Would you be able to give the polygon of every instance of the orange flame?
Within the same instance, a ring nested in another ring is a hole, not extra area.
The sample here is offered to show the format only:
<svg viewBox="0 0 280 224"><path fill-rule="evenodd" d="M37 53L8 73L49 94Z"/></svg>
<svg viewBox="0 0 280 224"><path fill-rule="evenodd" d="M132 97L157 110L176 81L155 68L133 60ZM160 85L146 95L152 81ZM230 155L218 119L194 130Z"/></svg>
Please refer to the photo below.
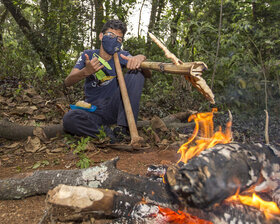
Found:
<svg viewBox="0 0 280 224"><path fill-rule="evenodd" d="M223 133L220 126L218 131L214 133L213 116L214 113L217 112L217 108L213 108L211 112L202 113L194 114L189 117L188 122L194 120L195 124L195 128L193 133L191 137L189 138L187 143L183 144L180 148L177 153L181 153L181 157L178 162L183 161L181 162L187 163L188 160L197 155L202 151L208 148L210 148L218 144L225 144L230 142L232 134L231 129L232 121L227 122L225 133ZM199 139L195 141L196 145L190 147L189 145L194 141L198 134L200 128L200 135L201 135Z"/></svg>
<svg viewBox="0 0 280 224"><path fill-rule="evenodd" d="M264 214L268 220L272 215L280 215L280 210L275 202L273 202L265 201L258 196L257 196L254 192L252 196L247 196L239 195L238 193L235 195L230 197L225 201L232 202L240 202L243 204L254 207L265 213Z"/></svg>
<svg viewBox="0 0 280 224"><path fill-rule="evenodd" d="M212 222L201 219L179 210L176 212L168 208L163 208L159 206L159 213L163 216L164 216L167 222L171 224L212 224Z"/></svg>

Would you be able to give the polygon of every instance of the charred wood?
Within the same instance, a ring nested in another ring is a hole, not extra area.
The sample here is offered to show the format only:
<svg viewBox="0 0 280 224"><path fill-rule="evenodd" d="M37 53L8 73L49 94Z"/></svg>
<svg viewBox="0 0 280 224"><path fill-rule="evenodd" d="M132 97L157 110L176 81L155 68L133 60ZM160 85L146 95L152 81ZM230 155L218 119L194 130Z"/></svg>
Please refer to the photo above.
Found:
<svg viewBox="0 0 280 224"><path fill-rule="evenodd" d="M86 168L88 169L64 170L43 170L25 174L25 176L20 176L8 179L4 179L0 180L0 200L15 199L19 199L35 195L46 194L51 189L61 184L73 186L84 186L96 188L101 188L113 190L135 198L140 202L144 197L147 202L155 202L163 206L170 207L178 207L179 203L176 198L169 190L164 183L160 183L138 175L133 175L117 169L116 164L119 158L116 158L94 167Z"/></svg>
<svg viewBox="0 0 280 224"><path fill-rule="evenodd" d="M49 219L52 223L63 222L82 221L91 219L110 218L109 219L129 216L130 213L135 205L135 204L139 203L139 198L135 197L131 197L115 191L106 189L85 187L83 186L74 186L60 185L51 190L48 192L46 201L47 205L48 217L45 218L45 220Z"/></svg>
<svg viewBox="0 0 280 224"><path fill-rule="evenodd" d="M181 222L178 223L200 223L209 224L210 222L214 224L237 224L241 223L254 224L276 224L280 222L279 217L275 216L270 216L270 219L266 218L263 212L252 207L240 204L223 204L225 203L214 206L212 209L205 209L205 210L193 208L189 208L184 212L186 221L184 222L182 220L184 218L178 216ZM132 224L142 224L159 223L164 224L177 223L177 222L169 222L170 218L159 212L159 206L152 204L136 204L131 213L128 217L126 216L113 220L109 223ZM175 220L174 216L172 220ZM188 216L190 218L188 221Z"/></svg>
<svg viewBox="0 0 280 224"><path fill-rule="evenodd" d="M190 208L188 210L191 214L198 217L202 219L206 219L214 223L215 224L227 224L232 223L236 224L240 223L255 224L276 224L280 221L279 217L275 216L271 216L269 219L265 217L264 213L261 211L252 207L240 204L235 204L229 203L231 204L222 203L210 209L206 209L204 210L200 209Z"/></svg>
<svg viewBox="0 0 280 224"><path fill-rule="evenodd" d="M193 158L186 164L180 164L180 166L169 167L166 174L167 178L166 178L173 191L177 193L180 198L184 201L186 205L199 208L206 208L217 203L219 203L230 196L234 195L239 190L241 192L256 183L261 176L266 179L279 173L279 166L280 160L268 146L264 145L250 145L231 143L232 144L220 145L216 145L215 147L204 150L198 156Z"/></svg>

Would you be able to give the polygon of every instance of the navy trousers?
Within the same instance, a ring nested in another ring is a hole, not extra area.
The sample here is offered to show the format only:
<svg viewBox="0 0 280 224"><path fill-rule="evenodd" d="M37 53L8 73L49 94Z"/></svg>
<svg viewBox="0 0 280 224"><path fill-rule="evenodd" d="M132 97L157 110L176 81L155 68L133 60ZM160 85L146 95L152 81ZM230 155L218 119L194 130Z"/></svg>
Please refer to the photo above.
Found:
<svg viewBox="0 0 280 224"><path fill-rule="evenodd" d="M101 126L107 127L110 125L115 124L123 126L128 126L119 86L118 81L115 77L108 85L104 86L97 87L93 87L96 92L96 98L91 96L91 98L86 96L86 101L92 104L97 106L96 112L90 112L83 110L76 109L74 110L70 110L63 118L63 122L64 130L69 133L80 136L87 136L96 137L96 134L98 134ZM136 73L135 71L125 75L125 81L132 109L134 115L135 121L137 121L139 109L139 104L144 83L145 78L142 73L138 71Z"/></svg>

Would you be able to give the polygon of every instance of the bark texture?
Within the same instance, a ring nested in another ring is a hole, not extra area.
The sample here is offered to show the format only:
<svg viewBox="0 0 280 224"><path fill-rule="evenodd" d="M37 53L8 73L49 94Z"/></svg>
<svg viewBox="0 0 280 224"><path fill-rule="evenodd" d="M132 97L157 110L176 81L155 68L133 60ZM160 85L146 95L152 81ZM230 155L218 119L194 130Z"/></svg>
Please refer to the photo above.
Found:
<svg viewBox="0 0 280 224"><path fill-rule="evenodd" d="M276 176L279 171L280 158L275 154L271 148L265 145L257 144L253 145L234 143L223 145L216 145L215 147L202 151L198 156L193 158L186 164L181 164L180 167L170 167L167 171L167 179L172 188L185 203L186 205L199 208L206 208L222 201L230 196L234 195L238 190L242 191L257 183L260 178L268 179L272 176Z"/></svg>
<svg viewBox="0 0 280 224"><path fill-rule="evenodd" d="M18 140L27 138L29 136L34 136L33 132L36 127L34 126L25 126L15 123L10 122L5 120L1 120L0 123L0 137L3 138L13 140ZM47 138L51 138L64 133L62 124L58 124L56 125L51 125L43 127L42 127L45 133Z"/></svg>
<svg viewBox="0 0 280 224"><path fill-rule="evenodd" d="M99 34L101 31L104 24L103 22L104 20L104 8L103 6L104 0L94 0L95 10L95 29L96 35L95 48L98 49L100 48L101 41L99 39Z"/></svg>
<svg viewBox="0 0 280 224"><path fill-rule="evenodd" d="M95 188L101 188L114 190L127 196L136 198L140 202L144 197L147 202L155 202L163 206L177 208L179 203L164 183L153 181L145 177L130 174L116 169L116 165L118 158L108 161L97 166L85 169L67 170L51 170L37 171L13 178L0 180L0 200L15 199L19 199L31 196L45 194L51 189L61 184L73 186L85 186Z"/></svg>

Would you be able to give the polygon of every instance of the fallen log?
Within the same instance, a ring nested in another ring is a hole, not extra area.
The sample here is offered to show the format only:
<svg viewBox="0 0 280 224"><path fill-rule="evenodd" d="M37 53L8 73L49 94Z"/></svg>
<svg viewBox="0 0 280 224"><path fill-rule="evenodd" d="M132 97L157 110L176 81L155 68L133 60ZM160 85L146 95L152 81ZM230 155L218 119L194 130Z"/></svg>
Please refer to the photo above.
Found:
<svg viewBox="0 0 280 224"><path fill-rule="evenodd" d="M187 164L179 164L179 166L168 167L166 175L166 179L173 191L177 193L180 199L185 202L186 205L199 208L207 208L217 203L219 203L230 196L234 195L239 190L241 192L256 184L260 177L267 179L271 176L275 176L275 174L280 172L279 170L280 158L273 152L269 146L258 144L253 145L236 143L229 143L231 144L217 145L212 148L207 149L203 151L197 156L189 160Z"/></svg>
<svg viewBox="0 0 280 224"><path fill-rule="evenodd" d="M85 169L65 170L41 170L11 178L0 180L0 200L19 199L31 196L46 194L51 189L61 184L73 186L85 186L95 188L103 188L117 191L135 198L140 202L144 197L146 201L154 202L155 201L160 204L167 207L178 207L179 201L172 194L164 183L153 181L148 178L137 175L130 174L117 169L116 165L118 157L97 166Z"/></svg>
<svg viewBox="0 0 280 224"><path fill-rule="evenodd" d="M28 138L28 136L34 136L34 130L38 127L34 126L27 126L5 120L0 120L0 138L3 138L11 140L19 140ZM187 123L179 122L186 120L188 116L189 116L191 112L180 112L180 113L169 115L166 117L162 119L168 128L183 128L192 125ZM63 128L63 124L56 124L52 125L44 126L42 128L47 138L51 138L64 134ZM148 127L152 124L150 120L145 120L147 121L138 121L137 123L137 127L139 128Z"/></svg>
<svg viewBox="0 0 280 224"><path fill-rule="evenodd" d="M132 197L118 192L113 190L97 188L93 188L81 186L69 186L60 184L56 187L48 192L46 200L47 204L48 217L44 217L46 222L48 218L52 223L63 222L82 221L86 219L99 218L116 218L128 216L132 210L135 205L140 202L138 197Z"/></svg>
<svg viewBox="0 0 280 224"><path fill-rule="evenodd" d="M233 203L228 202L219 204L209 209L204 210L193 208L188 208L183 211L173 211L168 208L159 207L156 203L152 203L139 202L136 198L113 191L109 190L89 188L85 187L75 187L60 185L49 192L46 199L49 213L47 217L51 223L61 222L86 221L94 219L111 219L111 223L127 223L131 224L148 223L159 223L163 224L174 223L201 223L206 224L217 223L221 224L234 223L268 223L273 224L279 223L279 216L271 214L269 216L260 210L243 204Z"/></svg>
<svg viewBox="0 0 280 224"><path fill-rule="evenodd" d="M0 120L0 137L3 138L11 140L19 140L27 138L29 136L34 136L33 131L38 127L34 126L26 126L4 120ZM56 125L51 125L43 127L42 128L45 133L47 138L51 138L55 137L64 133L63 130L63 126L60 124L54 124Z"/></svg>

